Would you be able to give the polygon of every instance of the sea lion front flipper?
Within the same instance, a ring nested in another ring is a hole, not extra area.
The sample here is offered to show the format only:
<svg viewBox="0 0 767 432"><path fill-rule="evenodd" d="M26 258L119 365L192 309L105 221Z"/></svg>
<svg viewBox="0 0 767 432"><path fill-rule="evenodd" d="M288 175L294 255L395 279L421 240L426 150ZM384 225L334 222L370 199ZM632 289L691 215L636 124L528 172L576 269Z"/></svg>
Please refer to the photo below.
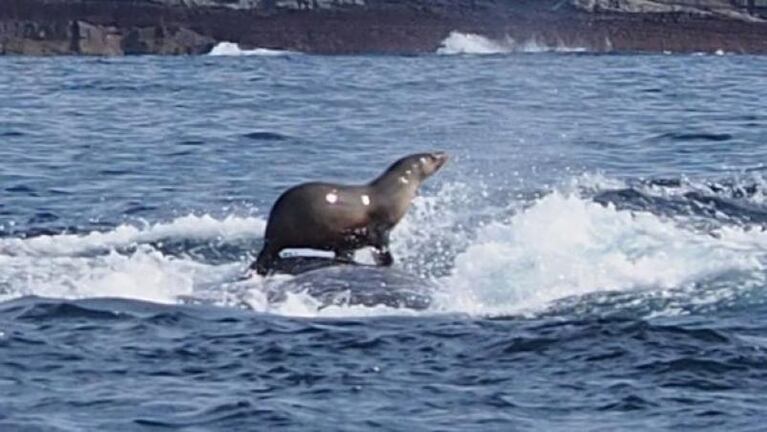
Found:
<svg viewBox="0 0 767 432"><path fill-rule="evenodd" d="M394 260L389 248L390 237L390 230L379 226L370 230L371 236L371 243L374 248L373 255L374 260L378 266L390 266L393 264Z"/></svg>
<svg viewBox="0 0 767 432"><path fill-rule="evenodd" d="M373 251L373 256L375 263L379 266L388 266L386 267L393 265L394 259L388 248L388 246L384 248L375 248Z"/></svg>

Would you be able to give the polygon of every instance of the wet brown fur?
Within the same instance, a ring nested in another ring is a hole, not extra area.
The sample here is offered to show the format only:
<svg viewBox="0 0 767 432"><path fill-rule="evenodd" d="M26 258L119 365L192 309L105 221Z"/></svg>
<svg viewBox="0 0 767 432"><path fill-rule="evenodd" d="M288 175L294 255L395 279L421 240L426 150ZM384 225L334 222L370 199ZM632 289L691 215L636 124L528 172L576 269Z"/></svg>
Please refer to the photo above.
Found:
<svg viewBox="0 0 767 432"><path fill-rule="evenodd" d="M334 251L337 259L343 261L351 260L356 249L368 246L375 248L374 257L378 265L392 265L393 259L389 251L389 232L405 214L421 183L440 168L447 161L447 156L440 152L409 155L397 161L376 179L365 185L346 185L317 182L305 183L290 188L279 197L272 208L267 225L263 247L253 267L259 274L264 275L270 272L279 258L280 251L290 248L307 248ZM329 202L327 198L330 193L336 196L335 202ZM364 194L369 198L369 206L363 203Z"/></svg>

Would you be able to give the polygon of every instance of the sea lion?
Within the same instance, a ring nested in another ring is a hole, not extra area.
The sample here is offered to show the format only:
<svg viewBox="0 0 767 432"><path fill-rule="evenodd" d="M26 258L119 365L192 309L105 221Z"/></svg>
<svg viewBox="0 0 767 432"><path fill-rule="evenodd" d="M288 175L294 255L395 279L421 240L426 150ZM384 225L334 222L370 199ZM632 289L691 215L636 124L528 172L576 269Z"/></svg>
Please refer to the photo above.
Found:
<svg viewBox="0 0 767 432"><path fill-rule="evenodd" d="M374 247L374 260L378 266L390 266L394 261L389 249L389 233L405 214L421 183L444 165L449 156L443 152L415 154L402 158L395 162L381 175L366 185L346 185L317 182L305 183L290 188L278 198L271 210L267 224L263 246L255 263L251 266L260 275L265 275L274 269L281 250L289 248L307 248L333 251L338 261L351 263L355 250L368 246Z"/></svg>

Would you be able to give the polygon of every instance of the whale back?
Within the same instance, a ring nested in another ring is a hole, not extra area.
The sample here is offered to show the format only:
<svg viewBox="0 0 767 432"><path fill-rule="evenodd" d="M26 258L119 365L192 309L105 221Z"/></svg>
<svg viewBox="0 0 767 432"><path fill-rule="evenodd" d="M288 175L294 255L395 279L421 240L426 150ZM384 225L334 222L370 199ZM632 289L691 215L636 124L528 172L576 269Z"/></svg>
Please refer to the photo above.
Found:
<svg viewBox="0 0 767 432"><path fill-rule="evenodd" d="M357 264L343 264L330 258L316 257L286 257L278 264L284 270L291 269L296 277L275 283L267 287L267 297L270 304L285 302L288 296L300 294L307 295L318 302L320 308L331 306L355 306L359 305L369 307L383 306L416 310L423 310L431 306L433 297L438 288L433 282L401 270L391 268Z"/></svg>

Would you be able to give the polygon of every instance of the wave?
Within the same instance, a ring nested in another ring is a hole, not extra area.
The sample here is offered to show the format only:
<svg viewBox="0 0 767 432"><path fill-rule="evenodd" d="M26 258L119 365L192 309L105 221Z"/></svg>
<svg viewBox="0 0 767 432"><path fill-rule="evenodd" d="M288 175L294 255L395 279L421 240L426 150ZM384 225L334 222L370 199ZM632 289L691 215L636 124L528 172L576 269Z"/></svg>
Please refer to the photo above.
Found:
<svg viewBox="0 0 767 432"><path fill-rule="evenodd" d="M767 260L767 233L757 225L738 220L723 224L700 225L694 222L698 216L688 208L696 200L680 192L680 199L686 199L689 206L673 214L652 206L624 208L596 197L613 190L634 189L621 181L585 175L567 185L530 199L520 208L520 202L510 202L505 205L488 205L484 194L465 184L447 184L432 195L418 197L407 216L393 233L393 247L399 266L434 283L439 289L428 313L456 313L477 316L500 316L562 312L617 313L630 310L645 316L682 314L698 308L714 308L722 304L732 304L765 284L765 264ZM307 316L356 316L404 313L384 307L336 306L322 309L314 298L294 293L290 299L273 311L281 314ZM742 181L729 188L722 185L728 182L713 182L713 191L724 199L733 195L743 200L754 200L756 191L741 197ZM266 307L264 297L253 288L249 300L256 310ZM657 185L644 184L632 187L638 190L655 189ZM362 251L356 258L365 260Z"/></svg>
<svg viewBox="0 0 767 432"><path fill-rule="evenodd" d="M584 47L570 47L561 43L553 46L534 38L524 41L518 41L508 36L500 40L494 40L478 34L470 33L462 33L453 31L441 42L440 46L437 50L437 54L447 55L466 54L484 55L518 53L566 52L585 52L589 50Z"/></svg>
<svg viewBox="0 0 767 432"><path fill-rule="evenodd" d="M294 55L298 53L293 51L262 48L248 49L241 49L239 44L231 42L220 42L212 48L208 55L215 56L279 56Z"/></svg>
<svg viewBox="0 0 767 432"><path fill-rule="evenodd" d="M263 236L266 220L261 216L215 218L208 215L187 215L162 223L138 225L123 224L104 232L0 238L0 301L31 295L69 299L116 297L162 303L201 302L292 316L363 316L389 314L456 313L481 316L544 313L560 309L579 310L586 306L610 311L640 308L647 315L683 313L693 307L713 307L722 302L738 302L744 291L763 286L767 259L767 232L751 219L724 218L694 211L699 198L688 191L706 191L719 199L764 206L762 183L743 180L700 184L681 181L655 181L631 185L621 181L584 177L565 187L504 202L469 184L451 183L416 199L409 213L391 235L398 267L436 285L437 294L426 312L405 311L381 306L321 305L318 300L302 293L291 293L277 305L268 300L268 284L288 281L290 276L242 278ZM651 197L679 200L681 204L672 206L628 194L620 191L632 191ZM359 261L370 261L366 250L356 253Z"/></svg>
<svg viewBox="0 0 767 432"><path fill-rule="evenodd" d="M250 236L255 232L260 234L265 227L266 221L258 217L242 217L230 216L223 219L217 219L209 215L186 215L165 223L147 224L143 226L128 224L120 225L109 231L78 234L43 235L24 239L18 238L8 238L0 239L0 255L23 256L71 256L96 251L112 249L178 237L189 239L233 239Z"/></svg>
<svg viewBox="0 0 767 432"><path fill-rule="evenodd" d="M242 264L207 262L196 257L194 247L185 246L179 254L166 245L176 242L196 244L215 242L229 244L239 241L262 237L266 221L257 217L228 217L220 220L208 215L186 215L166 223L148 224L143 227L125 224L116 227L109 231L74 234L43 235L30 238L0 238L0 301L27 295L34 295L60 298L121 297L175 304L181 296L190 296L208 286L215 286L242 272Z"/></svg>
<svg viewBox="0 0 767 432"><path fill-rule="evenodd" d="M559 299L596 293L652 291L666 295L669 291L691 289L721 277L763 280L767 233L753 231L743 227L725 226L710 232L703 232L684 226L684 219L676 220L650 213L615 209L613 205L603 205L575 194L552 192L507 221L494 222L480 229L473 244L456 257L452 274L440 280L447 289L442 301L442 309L475 314L504 315L544 309ZM719 293L701 292L697 301L713 301L732 294L729 288Z"/></svg>

